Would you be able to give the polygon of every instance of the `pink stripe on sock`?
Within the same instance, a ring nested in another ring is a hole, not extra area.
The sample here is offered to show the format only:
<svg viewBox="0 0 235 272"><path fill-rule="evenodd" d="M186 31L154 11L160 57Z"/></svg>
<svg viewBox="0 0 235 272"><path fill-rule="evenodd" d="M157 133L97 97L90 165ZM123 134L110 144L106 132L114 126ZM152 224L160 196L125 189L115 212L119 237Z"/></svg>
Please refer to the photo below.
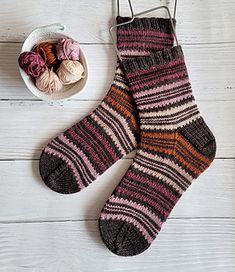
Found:
<svg viewBox="0 0 235 272"><path fill-rule="evenodd" d="M166 195L172 202L176 203L178 200L178 199L174 194L169 192L168 190L163 192L163 191L161 189L158 183L157 182L153 182L150 180L146 178L142 178L142 179L138 176L132 172L128 170L127 175L128 176L132 179L137 180L141 182L149 187L153 189L157 189L161 191L162 191L164 195Z"/></svg>
<svg viewBox="0 0 235 272"><path fill-rule="evenodd" d="M187 93L183 95L175 97L176 98L169 99L169 98L160 102L152 103L149 102L148 104L144 105L137 105L137 108L140 110L152 109L153 108L165 106L170 104L174 104L188 98L192 97L192 93L190 92L191 93Z"/></svg>
<svg viewBox="0 0 235 272"><path fill-rule="evenodd" d="M84 184L82 183L81 178L79 173L74 165L74 164L69 158L65 156L61 153L47 146L44 150L46 153L55 155L56 156L63 160L70 168L72 171L74 175L78 185L80 189L85 188Z"/></svg>
<svg viewBox="0 0 235 272"><path fill-rule="evenodd" d="M190 82L189 81L188 79L187 79L185 79L183 80L166 85L151 89L138 92L134 93L133 96L133 97L137 99L141 97L142 99L142 97L157 93L164 92L170 90L174 88L177 88L182 86Z"/></svg>
<svg viewBox="0 0 235 272"><path fill-rule="evenodd" d="M147 41L144 45L143 42L120 42L118 43L118 47L121 51L122 48L130 47L135 48L140 48L140 49L142 48L149 51L148 49L153 49L166 48L166 46L164 45L160 46L159 44L155 44L147 43Z"/></svg>
<svg viewBox="0 0 235 272"><path fill-rule="evenodd" d="M160 83L167 80L171 80L179 78L186 76L187 76L187 71L182 71L182 72L171 74L166 76L162 76L156 79L149 79L147 83L146 82L135 84L135 82L133 82L133 84L130 88L133 92L138 91L140 90L138 89L143 89L147 86L151 87L151 84L154 88L154 85L162 84Z"/></svg>
<svg viewBox="0 0 235 272"><path fill-rule="evenodd" d="M192 95L192 91L190 87L188 86L186 87L181 87L174 90L169 90L165 92L163 92L142 98L136 99L136 104L139 105L147 105L151 103L163 101L171 99L176 97L179 96L187 94L187 93Z"/></svg>
<svg viewBox="0 0 235 272"><path fill-rule="evenodd" d="M98 164L102 171L105 171L107 168L100 159L95 151L79 136L78 135L73 129L74 128L70 128L68 131L69 135L76 140L82 144L87 150L91 155L94 159L95 158L96 163Z"/></svg>
<svg viewBox="0 0 235 272"><path fill-rule="evenodd" d="M121 54L121 55L125 57L126 55L126 57L135 56L147 56L151 53L148 51L144 51L140 50L142 51L134 50L125 50L121 49L119 50Z"/></svg>
<svg viewBox="0 0 235 272"><path fill-rule="evenodd" d="M159 227L155 227L146 216L142 215L139 211L135 211L133 208L122 206L118 206L107 204L106 203L104 210L104 212L115 214L117 213L121 215L126 214L124 215L129 216L135 218L137 219L135 220L141 221L140 223L149 231L154 235L158 230Z"/></svg>
<svg viewBox="0 0 235 272"><path fill-rule="evenodd" d="M151 184L148 189L144 189L146 188L146 186L145 184L145 188L144 188L140 186L140 182L144 182L143 180L138 183L138 186L137 183L132 184L134 182L128 179L124 178L125 182L128 186L133 188L137 190L141 193L144 192L145 194L151 195L152 198L156 198L158 200L156 204L158 206L156 206L159 210L160 211L164 214L165 214L165 210L168 211L170 211L172 208L172 203L171 205L168 201L164 201L163 198L165 197L161 197L158 192L152 191L151 194L148 192L151 191L152 187L151 186L150 188Z"/></svg>
<svg viewBox="0 0 235 272"><path fill-rule="evenodd" d="M85 164L86 164L86 165L93 177L97 177L98 175L98 174L93 167L91 163L81 149L80 149L66 138L67 137L62 134L58 137L63 143L64 143L77 153L79 157L81 157L83 161L80 162Z"/></svg>
<svg viewBox="0 0 235 272"><path fill-rule="evenodd" d="M170 37L163 37L165 38L158 36L145 35L141 37L135 36L134 38L133 35L120 35L117 37L118 41L118 42L129 41L141 41L144 45L144 43L149 41L152 42L156 42L158 41L166 43L172 43L173 39L174 41L174 37L173 35Z"/></svg>
<svg viewBox="0 0 235 272"><path fill-rule="evenodd" d="M141 39L137 39L139 38L133 39L132 37L126 36L125 37L119 38L118 41L117 46L119 47L124 46L121 44L126 43L127 43L129 47L131 43L136 43L134 42L140 43L141 47L144 47L149 44L153 44L163 46L165 46L164 49L173 46L173 38L171 39L165 40L167 39L163 39L160 37L144 37L144 41Z"/></svg>
<svg viewBox="0 0 235 272"><path fill-rule="evenodd" d="M112 195L109 200L109 202L105 205L112 203L120 204L120 207L123 204L128 205L126 206L132 207L138 210L143 212L144 213L151 219L160 227L162 225L162 221L158 218L156 214L153 213L148 209L146 207L139 204L130 200L119 198Z"/></svg>
<svg viewBox="0 0 235 272"><path fill-rule="evenodd" d="M131 78L132 82L134 82L130 85L136 86L142 83L144 78L144 82L148 82L148 83L155 79L155 80L160 79L163 77L166 77L171 75L173 76L176 74L182 74L188 75L187 72L187 70L181 64L180 66L176 66L169 68L171 69L158 70L160 71L154 70L150 72L152 73L149 73L143 76L139 76L136 78ZM164 85L165 85L168 83L166 82Z"/></svg>
<svg viewBox="0 0 235 272"><path fill-rule="evenodd" d="M173 34L171 33L161 32L157 31L145 30L137 31L139 30L127 30L117 29L117 34L120 35L139 35L144 37L145 36L152 36L161 37L172 38Z"/></svg>
<svg viewBox="0 0 235 272"><path fill-rule="evenodd" d="M102 142L103 148L101 146L102 151L104 151L104 148L108 151L114 161L117 161L119 158L114 151L112 147L108 141L106 141L106 140L101 133L100 134L98 130L96 130L96 128L92 126L85 120L83 123L87 126L86 127L90 129L98 139Z"/></svg>
<svg viewBox="0 0 235 272"><path fill-rule="evenodd" d="M166 218L169 214L169 212L163 209L157 202L150 199L151 198L146 197L142 194L137 192L134 192L124 188L121 188L120 185L117 189L117 192L121 194L126 195L133 197L134 197L139 200L143 201L147 203L160 212Z"/></svg>
<svg viewBox="0 0 235 272"><path fill-rule="evenodd" d="M152 243L153 239L142 225L135 219L129 216L125 215L121 215L113 214L102 212L100 218L103 220L110 220L110 219L114 220L118 220L125 221L132 224L139 229L139 230L143 235L144 237L148 242L150 244Z"/></svg>
<svg viewBox="0 0 235 272"><path fill-rule="evenodd" d="M80 175L83 179L84 180L85 178L85 184L83 180L83 182L86 187L88 182L89 183L91 182L90 178L87 172L88 171L84 171L84 167L82 167L80 161L76 158L74 158L74 154L69 151L67 146L62 143L62 144L57 141L60 139L56 138L51 142L51 148L57 150L63 154L70 159L73 163L73 165L77 168L75 169L79 169L78 171Z"/></svg>
<svg viewBox="0 0 235 272"><path fill-rule="evenodd" d="M165 64L149 67L148 69L138 70L134 72L126 73L128 74L128 78L130 78L142 75L148 74L148 73L156 71L156 73L160 72L163 69L170 68L176 66L180 64L184 64L184 60L183 57L169 62Z"/></svg>

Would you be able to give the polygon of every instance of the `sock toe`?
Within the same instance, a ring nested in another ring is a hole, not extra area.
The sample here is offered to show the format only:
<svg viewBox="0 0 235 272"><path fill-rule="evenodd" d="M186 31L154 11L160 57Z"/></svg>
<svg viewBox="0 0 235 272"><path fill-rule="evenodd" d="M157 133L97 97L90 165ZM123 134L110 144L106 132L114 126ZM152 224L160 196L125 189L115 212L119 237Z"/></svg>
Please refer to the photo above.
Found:
<svg viewBox="0 0 235 272"><path fill-rule="evenodd" d="M41 156L39 164L40 174L45 184L52 190L59 193L64 194L70 194L78 192L80 190L74 176L73 175L70 168L68 166L63 160L47 153L43 152Z"/></svg>
<svg viewBox="0 0 235 272"><path fill-rule="evenodd" d="M137 255L141 253L147 249L150 245L145 239L138 229L133 225L127 222L119 220L105 220L99 219L99 225L100 233L103 241L109 250L115 254L121 256L132 256Z"/></svg>

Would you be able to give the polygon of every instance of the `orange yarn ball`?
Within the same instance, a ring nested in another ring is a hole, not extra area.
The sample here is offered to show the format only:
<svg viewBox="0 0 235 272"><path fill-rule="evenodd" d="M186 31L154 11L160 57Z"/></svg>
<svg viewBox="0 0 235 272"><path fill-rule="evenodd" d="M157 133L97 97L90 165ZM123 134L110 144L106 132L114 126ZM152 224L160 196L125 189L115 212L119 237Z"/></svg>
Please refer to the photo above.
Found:
<svg viewBox="0 0 235 272"><path fill-rule="evenodd" d="M55 43L45 42L44 43L40 43L36 48L36 51L38 54L41 48L45 51L46 57L46 65L48 66L57 65L59 61L58 60L56 54L56 45Z"/></svg>

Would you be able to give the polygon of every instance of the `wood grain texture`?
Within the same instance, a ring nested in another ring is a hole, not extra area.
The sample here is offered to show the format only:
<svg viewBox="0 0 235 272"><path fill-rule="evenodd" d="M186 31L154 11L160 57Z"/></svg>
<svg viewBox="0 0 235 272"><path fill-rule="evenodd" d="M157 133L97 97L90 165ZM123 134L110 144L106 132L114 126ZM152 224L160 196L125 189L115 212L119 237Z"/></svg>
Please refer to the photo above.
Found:
<svg viewBox="0 0 235 272"><path fill-rule="evenodd" d="M99 101L71 101L67 102L63 105L55 105L51 106L44 102L38 101L0 101L0 121L1 125L0 144L0 159L38 159L43 148L47 142L61 132L68 128L95 108L99 103ZM200 101L199 106L203 116L216 137L217 141L217 157L235 157L234 127L230 124L235 115L235 101Z"/></svg>
<svg viewBox="0 0 235 272"><path fill-rule="evenodd" d="M92 271L113 272L151 272L160 271L167 272L171 271L190 272L235 272L234 258L235 238L234 230L235 226L235 219L225 219L221 220L213 219L203 219L179 220L173 219L165 223L162 230L156 240L150 248L142 254L135 257L120 257L113 254L105 248L99 236L97 222L74 222L46 223L0 224L0 272L49 272L53 271L60 272L71 271L88 272Z"/></svg>
<svg viewBox="0 0 235 272"><path fill-rule="evenodd" d="M83 117L96 107L107 92L113 79L116 61L116 57L108 35L108 28L115 22L116 0L86 1L64 0L38 1L22 0L24 1L1 0L0 16L1 20L0 37L0 272L119 272L151 272L155 271L172 272L235 272L235 159L234 127L233 122L235 115L235 15L235 1L227 0L182 0L178 1L177 16L177 32L178 38L183 47L194 92L202 113L217 139L217 158L212 165L187 191L174 209L155 243L144 254L131 258L117 257L107 250L99 237L97 219L104 203L129 166L134 153L119 161L95 182L82 192L72 195L61 195L49 190L40 179L38 168L38 160L41 150L48 141ZM67 34L80 41L88 59L90 77L86 88L69 102L53 105L40 101L28 91L18 73L17 60L22 43L33 28L59 21L67 26ZM147 0L132 0L134 11L139 12L157 5L167 4L172 11L174 0ZM127 1L121 0L121 15L128 15ZM147 16L167 16L161 11Z"/></svg>
<svg viewBox="0 0 235 272"><path fill-rule="evenodd" d="M194 91L197 100L231 100L235 100L235 61L235 45L208 45L198 46L187 45L183 47L188 67L190 77ZM76 95L72 99L98 100L102 99L110 87L114 74L116 62L115 53L111 45L82 45L83 49L87 56L89 67L89 79L87 84L83 91ZM26 99L35 100L38 99L27 89L19 75L17 60L20 50L22 44L0 43L0 72L0 99L18 99L22 100Z"/></svg>
<svg viewBox="0 0 235 272"><path fill-rule="evenodd" d="M114 23L114 17L116 13L116 0L109 1L104 0L93 2L88 1L64 0L52 0L49 2L45 0L35 1L26 0L18 2L11 0L1 0L0 19L1 17L0 41L23 41L30 31L36 27L56 22L60 22L67 25L68 33L81 42L97 43L100 42L110 42L108 32L108 27ZM210 0L205 1L191 0L178 0L177 19L177 30L180 42L185 43L198 43L235 42L235 35L234 31L222 31L225 29L235 29L235 19L234 14L235 6L235 2L230 0L222 0L218 1ZM155 0L141 1L143 0L134 0L133 7L136 13L158 5L170 3L169 7L173 12L173 1L163 0L157 4ZM121 15L129 15L129 10L127 7L127 1L121 1ZM148 15L150 16L163 16L163 12L159 11Z"/></svg>
<svg viewBox="0 0 235 272"><path fill-rule="evenodd" d="M0 168L1 177L0 188L0 222L21 222L65 220L76 220L97 219L104 204L113 190L119 182L133 160L125 159L119 161L88 187L79 193L71 195L64 195L58 194L48 189L41 180L38 167L38 161L16 161L0 162ZM235 204L235 160L215 160L211 167L199 177L183 196L175 208L170 216L171 218L214 217L235 217L235 212L234 208Z"/></svg>

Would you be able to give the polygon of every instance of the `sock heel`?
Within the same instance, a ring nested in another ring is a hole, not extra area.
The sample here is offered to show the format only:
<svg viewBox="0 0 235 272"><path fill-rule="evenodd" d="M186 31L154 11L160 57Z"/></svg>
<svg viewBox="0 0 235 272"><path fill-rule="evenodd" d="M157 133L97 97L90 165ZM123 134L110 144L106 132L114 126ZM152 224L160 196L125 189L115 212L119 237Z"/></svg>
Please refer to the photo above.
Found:
<svg viewBox="0 0 235 272"><path fill-rule="evenodd" d="M180 134L196 148L202 155L211 160L212 163L216 153L216 143L215 138L213 134L207 125L202 117L201 117L196 121L195 121L180 129Z"/></svg>

